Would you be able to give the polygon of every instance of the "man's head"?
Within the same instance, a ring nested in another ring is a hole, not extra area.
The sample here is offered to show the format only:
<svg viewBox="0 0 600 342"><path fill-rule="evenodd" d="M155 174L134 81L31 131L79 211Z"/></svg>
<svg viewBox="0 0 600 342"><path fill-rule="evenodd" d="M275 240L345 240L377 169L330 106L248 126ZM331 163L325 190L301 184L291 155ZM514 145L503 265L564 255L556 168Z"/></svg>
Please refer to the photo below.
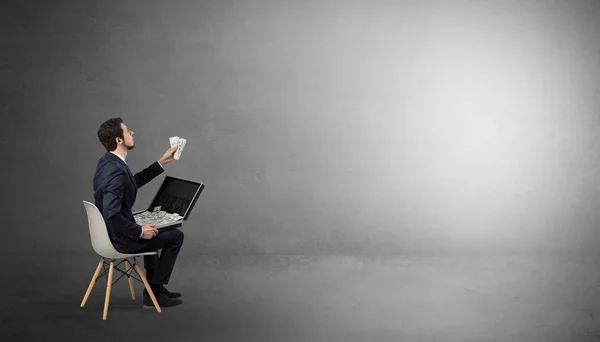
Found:
<svg viewBox="0 0 600 342"><path fill-rule="evenodd" d="M98 131L98 138L107 151L114 151L118 150L125 153L134 148L134 141L133 137L134 133L125 125L120 117L112 118L102 123Z"/></svg>

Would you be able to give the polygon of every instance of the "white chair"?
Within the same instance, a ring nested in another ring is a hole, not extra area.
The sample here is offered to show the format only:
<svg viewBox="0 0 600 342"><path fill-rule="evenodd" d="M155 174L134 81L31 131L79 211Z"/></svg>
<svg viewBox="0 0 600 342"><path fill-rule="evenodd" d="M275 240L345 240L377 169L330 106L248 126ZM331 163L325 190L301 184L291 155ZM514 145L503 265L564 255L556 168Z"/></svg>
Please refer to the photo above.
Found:
<svg viewBox="0 0 600 342"><path fill-rule="evenodd" d="M106 320L107 316L111 289L112 285L125 275L127 275L132 298L135 301L135 293L133 283L133 278L143 283L148 292L157 311L160 313L161 309L137 259L138 256L149 255L157 255L157 251L148 252L136 254L124 254L116 251L109 237L106 225L103 217L95 204L83 200L83 202L87 213L88 223L92 246L96 253L100 255L101 259L91 280L80 306L83 308L99 275L101 269L104 265L104 272L101 276L108 274L107 284L103 316L103 320ZM113 283L113 270L115 269L123 274ZM132 268L137 272L141 280L131 275ZM125 271L121 270L118 266L125 261ZM128 258L133 258L135 269L132 267ZM117 264L114 263L120 259L123 259ZM109 265L108 273L105 265Z"/></svg>

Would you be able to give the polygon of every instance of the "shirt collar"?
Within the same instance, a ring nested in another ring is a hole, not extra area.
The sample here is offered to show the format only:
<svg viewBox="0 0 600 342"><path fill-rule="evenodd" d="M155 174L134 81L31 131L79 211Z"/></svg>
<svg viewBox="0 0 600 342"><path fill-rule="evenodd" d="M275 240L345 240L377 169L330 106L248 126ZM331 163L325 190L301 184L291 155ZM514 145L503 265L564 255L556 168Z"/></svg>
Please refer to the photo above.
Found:
<svg viewBox="0 0 600 342"><path fill-rule="evenodd" d="M112 151L109 152L117 156L122 160L123 160L124 163L127 164L124 158L120 155Z"/></svg>

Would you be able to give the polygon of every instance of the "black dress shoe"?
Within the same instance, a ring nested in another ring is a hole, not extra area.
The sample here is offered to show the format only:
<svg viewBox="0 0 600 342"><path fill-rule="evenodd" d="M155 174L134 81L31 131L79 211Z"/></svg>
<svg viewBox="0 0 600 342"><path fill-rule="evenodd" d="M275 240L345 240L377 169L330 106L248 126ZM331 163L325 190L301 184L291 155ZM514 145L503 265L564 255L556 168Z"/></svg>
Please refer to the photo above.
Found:
<svg viewBox="0 0 600 342"><path fill-rule="evenodd" d="M166 289L163 285L162 286L161 284L159 293L165 294L167 297L172 298L177 298L181 297L181 293L175 292L171 292ZM146 289L144 289L144 295L148 295L148 293ZM157 295L156 292L155 295Z"/></svg>
<svg viewBox="0 0 600 342"><path fill-rule="evenodd" d="M175 292L171 292L166 289L167 288L162 285L161 286L160 291L166 295L167 297L172 298L177 298L181 297L181 293Z"/></svg>
<svg viewBox="0 0 600 342"><path fill-rule="evenodd" d="M162 308L165 307L171 307L176 306L182 304L182 300L181 299L171 298L167 297L165 294L161 293L157 295L155 295L155 296L159 306ZM143 298L143 307L146 309L155 309L154 303L153 303L151 298L148 293L144 293Z"/></svg>

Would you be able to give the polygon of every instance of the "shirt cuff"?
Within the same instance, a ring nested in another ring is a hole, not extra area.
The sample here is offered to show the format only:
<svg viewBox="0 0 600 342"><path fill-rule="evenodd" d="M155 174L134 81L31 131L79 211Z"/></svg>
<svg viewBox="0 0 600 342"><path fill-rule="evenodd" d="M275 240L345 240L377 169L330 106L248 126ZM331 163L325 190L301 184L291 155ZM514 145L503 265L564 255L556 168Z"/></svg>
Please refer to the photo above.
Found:
<svg viewBox="0 0 600 342"><path fill-rule="evenodd" d="M157 162L163 169L164 170L163 164L162 166L161 164L158 160Z"/></svg>

